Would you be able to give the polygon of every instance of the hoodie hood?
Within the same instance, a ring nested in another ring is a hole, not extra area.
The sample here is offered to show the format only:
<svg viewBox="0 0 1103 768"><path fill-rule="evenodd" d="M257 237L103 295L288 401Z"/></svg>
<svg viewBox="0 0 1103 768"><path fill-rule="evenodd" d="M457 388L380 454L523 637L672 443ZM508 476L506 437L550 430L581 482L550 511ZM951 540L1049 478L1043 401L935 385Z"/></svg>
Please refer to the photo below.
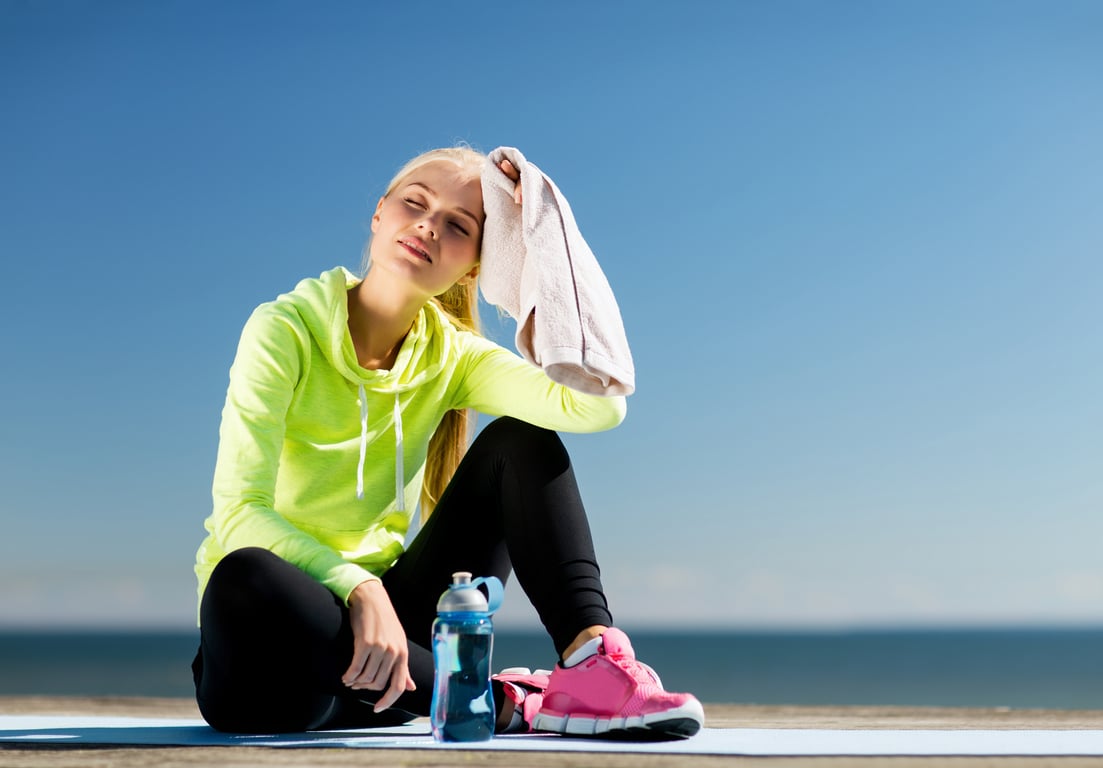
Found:
<svg viewBox="0 0 1103 768"><path fill-rule="evenodd" d="M280 297L293 305L329 363L348 380L376 392L404 393L416 388L426 380L439 374L447 360L453 335L451 323L434 303L428 302L419 313L400 349L393 368L389 370L367 370L359 366L348 326L348 290L362 281L342 266L321 274L320 278L309 278L300 282L293 291Z"/></svg>

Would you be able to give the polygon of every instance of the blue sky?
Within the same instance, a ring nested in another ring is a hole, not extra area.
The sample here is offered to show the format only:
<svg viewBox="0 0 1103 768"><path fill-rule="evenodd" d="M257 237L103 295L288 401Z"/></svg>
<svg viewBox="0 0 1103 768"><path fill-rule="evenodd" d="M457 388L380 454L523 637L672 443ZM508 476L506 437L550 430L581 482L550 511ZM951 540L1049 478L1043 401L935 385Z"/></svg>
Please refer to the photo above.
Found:
<svg viewBox="0 0 1103 768"><path fill-rule="evenodd" d="M463 140L483 149L516 145L558 182L615 289L633 348L639 383L623 427L598 436L569 437L616 615L624 626L833 627L900 625L1097 623L1103 611L1103 429L1100 295L1103 282L1103 5L1096 2L877 1L356 3L350 2L0 2L0 247L6 291L1 397L6 406L0 453L0 625L190 626L194 615L193 553L203 535L222 397L239 329L253 306L336 264L357 267L372 209L390 175L414 153ZM531 622L521 595L512 590L502 622ZM495 322L488 331L508 345L512 330Z"/></svg>

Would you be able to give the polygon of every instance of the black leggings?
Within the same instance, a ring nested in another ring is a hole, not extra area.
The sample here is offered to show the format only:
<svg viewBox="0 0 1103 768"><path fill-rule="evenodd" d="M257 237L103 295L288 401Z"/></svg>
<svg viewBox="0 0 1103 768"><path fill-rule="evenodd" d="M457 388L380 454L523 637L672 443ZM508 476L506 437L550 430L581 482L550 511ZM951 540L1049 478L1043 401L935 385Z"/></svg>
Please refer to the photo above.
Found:
<svg viewBox="0 0 1103 768"><path fill-rule="evenodd" d="M339 680L351 661L354 640L344 602L313 578L265 549L247 548L230 553L214 568L201 602L201 645L193 667L199 708L207 722L219 730L245 733L298 731L393 724L429 714L434 666L429 643L436 602L456 570L506 579L512 567L560 654L588 626L613 624L601 583L586 515L566 450L556 434L507 417L489 424L472 445L430 519L382 580L409 640L409 669L418 689L403 694L392 708L376 715L371 708L382 692L348 690Z"/></svg>

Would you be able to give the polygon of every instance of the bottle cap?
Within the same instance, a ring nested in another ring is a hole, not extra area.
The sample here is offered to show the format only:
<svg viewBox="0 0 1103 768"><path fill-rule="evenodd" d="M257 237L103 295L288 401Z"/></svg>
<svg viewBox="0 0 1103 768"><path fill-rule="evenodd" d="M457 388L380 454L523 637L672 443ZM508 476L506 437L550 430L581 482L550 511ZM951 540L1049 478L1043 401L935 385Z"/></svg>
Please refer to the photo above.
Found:
<svg viewBox="0 0 1103 768"><path fill-rule="evenodd" d="M441 595L437 607L438 612L445 613L469 612L474 613L492 613L500 607L503 591L501 581L495 576L472 579L471 572L454 572L452 585ZM485 584L489 596L489 600L478 587Z"/></svg>

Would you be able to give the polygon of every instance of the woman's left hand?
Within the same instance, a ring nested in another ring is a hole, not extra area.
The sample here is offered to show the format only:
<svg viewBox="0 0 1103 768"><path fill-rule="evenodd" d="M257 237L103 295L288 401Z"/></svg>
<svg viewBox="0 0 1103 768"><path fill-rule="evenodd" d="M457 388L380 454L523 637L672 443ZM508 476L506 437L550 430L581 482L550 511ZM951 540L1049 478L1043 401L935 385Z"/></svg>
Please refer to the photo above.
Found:
<svg viewBox="0 0 1103 768"><path fill-rule="evenodd" d="M373 708L377 712L387 709L405 692L416 688L408 669L408 648L406 635L387 594L379 580L370 580L362 583L354 589L348 600L354 643L351 664L342 677L342 683L354 690L384 691Z"/></svg>
<svg viewBox="0 0 1103 768"><path fill-rule="evenodd" d="M522 188L520 182L520 171L507 159L502 159L497 165L509 179L515 183L514 194L515 204L522 205Z"/></svg>

